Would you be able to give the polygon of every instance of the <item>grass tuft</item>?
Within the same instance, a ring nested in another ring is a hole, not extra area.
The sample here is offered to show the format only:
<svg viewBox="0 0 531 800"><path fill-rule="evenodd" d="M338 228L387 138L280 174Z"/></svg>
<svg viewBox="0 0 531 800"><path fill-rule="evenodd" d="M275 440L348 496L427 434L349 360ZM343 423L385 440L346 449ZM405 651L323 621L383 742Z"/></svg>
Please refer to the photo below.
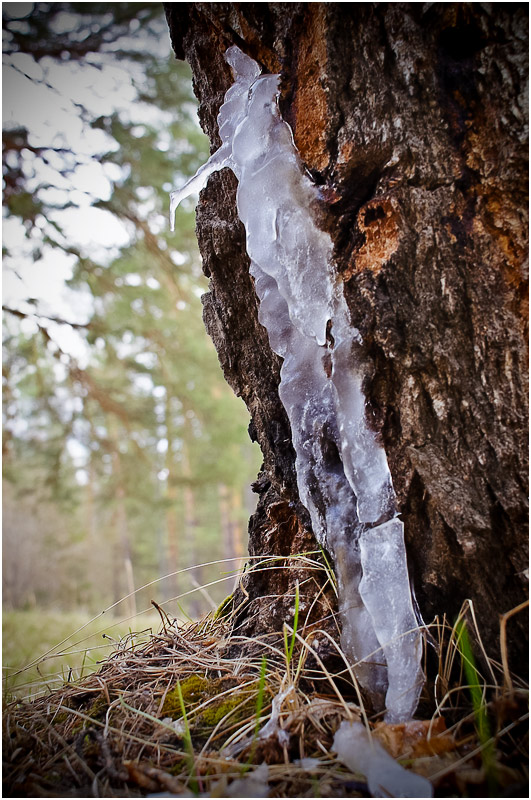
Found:
<svg viewBox="0 0 531 800"><path fill-rule="evenodd" d="M160 623L156 633L114 635L111 655L81 674L64 666L64 679L46 677L39 686L32 681L30 698L12 695L4 707L4 796L93 796L116 797L161 793L218 796L264 791L265 772L269 794L276 797L325 797L368 796L364 775L353 775L330 754L334 735L343 720L361 720L399 763L431 780L436 796L518 796L527 791L527 686L510 669L506 653L500 662L486 655L472 604L466 603L454 625L438 618L428 628L437 642L438 668L428 679L421 706L423 718L401 725L387 725L369 710L352 668L334 636L335 615L310 620L304 590L316 569L327 570L305 553L297 565L292 625L285 623L281 632L251 639L239 634L234 622L237 611L230 602L197 622L182 622L159 607ZM74 641L66 655L77 649L86 669L88 661L77 637L84 626L77 626L78 633L55 647L48 642L45 662L36 660L31 669L50 663L50 656L65 655L64 643ZM295 562L272 558L258 561L251 569L293 569ZM293 589L283 607L293 609ZM311 577L303 575L302 563Z"/></svg>

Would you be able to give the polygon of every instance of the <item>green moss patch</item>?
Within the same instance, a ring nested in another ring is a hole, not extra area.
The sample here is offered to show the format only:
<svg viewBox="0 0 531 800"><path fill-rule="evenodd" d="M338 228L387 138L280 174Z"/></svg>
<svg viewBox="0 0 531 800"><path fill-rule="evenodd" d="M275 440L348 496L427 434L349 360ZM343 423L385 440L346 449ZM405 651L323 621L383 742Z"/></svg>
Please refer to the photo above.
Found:
<svg viewBox="0 0 531 800"><path fill-rule="evenodd" d="M253 715L256 707L256 701L258 689L258 681L247 685L245 680L239 681L233 678L210 679L203 675L193 674L180 683L186 713L189 720L190 726L194 733L199 733L216 726L223 718L229 714L234 722L239 722ZM161 713L161 717L170 717L175 720L183 716L177 686L167 692ZM208 702L205 708L196 714L193 713L197 707Z"/></svg>

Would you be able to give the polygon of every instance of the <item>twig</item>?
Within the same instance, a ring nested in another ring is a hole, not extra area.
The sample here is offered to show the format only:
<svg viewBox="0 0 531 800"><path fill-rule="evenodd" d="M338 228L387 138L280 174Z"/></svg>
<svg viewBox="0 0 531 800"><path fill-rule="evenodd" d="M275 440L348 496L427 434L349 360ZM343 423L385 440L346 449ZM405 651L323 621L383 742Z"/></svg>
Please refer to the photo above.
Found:
<svg viewBox="0 0 531 800"><path fill-rule="evenodd" d="M527 600L500 616L500 644L501 654L504 676L504 684L511 694L514 690L513 684L510 672L508 662L507 644L506 635L506 628L507 622L510 618L529 606L529 600Z"/></svg>

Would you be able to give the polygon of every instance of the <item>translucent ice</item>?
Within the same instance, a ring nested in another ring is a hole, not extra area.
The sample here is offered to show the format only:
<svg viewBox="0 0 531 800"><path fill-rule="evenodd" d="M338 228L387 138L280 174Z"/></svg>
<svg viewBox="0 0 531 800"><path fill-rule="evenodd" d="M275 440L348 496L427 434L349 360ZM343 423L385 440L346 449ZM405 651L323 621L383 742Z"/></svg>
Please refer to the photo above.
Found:
<svg viewBox="0 0 531 800"><path fill-rule="evenodd" d="M366 776L371 796L377 797L431 798L433 794L432 786L428 780L405 769L398 764L376 740L371 738L362 724L357 722L351 723L343 721L335 735L332 749L336 754L338 759L352 771Z"/></svg>
<svg viewBox="0 0 531 800"><path fill-rule="evenodd" d="M269 769L267 764L263 763L245 776L245 777L234 780L224 792L224 796L228 797L243 798L261 798L269 796L270 788L268 781L269 777Z"/></svg>
<svg viewBox="0 0 531 800"><path fill-rule="evenodd" d="M372 619L384 652L387 667L389 688L386 697L387 712L386 720L391 723L401 722L410 716L412 708L416 708L423 683L423 675L421 667L422 646L418 631L416 617L409 594L404 599L404 586L408 585L408 574L402 521L397 517L374 528L363 531L360 537L362 576L359 586L359 594ZM386 603L382 603L381 586L386 586Z"/></svg>
<svg viewBox="0 0 531 800"><path fill-rule="evenodd" d="M317 200L317 190L302 167L290 128L278 113L278 75L260 75L259 66L236 47L228 48L225 58L234 70L235 82L227 92L217 119L222 145L181 190L171 194L171 219L180 200L203 186L211 173L228 166L238 178L237 205L239 216L245 227L250 270L260 302L259 321L267 329L271 348L283 358L279 395L291 423L300 498L310 513L314 534L333 557L338 579L343 648L354 664L359 682L371 692L376 706L385 698L389 720L406 720L414 713L422 683L420 635L416 629L406 565L402 523L397 517L395 497L385 452L367 424L361 372L356 354L361 340L350 319L341 285L332 266L332 239L314 224L311 208Z"/></svg>

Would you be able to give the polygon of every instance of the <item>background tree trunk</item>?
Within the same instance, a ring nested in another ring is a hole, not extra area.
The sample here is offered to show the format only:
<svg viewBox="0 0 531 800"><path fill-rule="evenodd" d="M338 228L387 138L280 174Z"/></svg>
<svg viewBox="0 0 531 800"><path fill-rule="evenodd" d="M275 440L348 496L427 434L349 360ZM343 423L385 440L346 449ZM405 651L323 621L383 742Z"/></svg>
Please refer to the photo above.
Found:
<svg viewBox="0 0 531 800"><path fill-rule="evenodd" d="M527 187L524 89L527 71L527 7L523 4L178 3L165 6L175 53L191 62L202 125L216 149L219 145L216 116L232 78L222 54L233 43L261 64L265 72L281 72L281 112L291 126L302 159L323 192L322 224L331 234L353 321L363 336L369 420L384 442L404 523L412 577L423 616L456 615L464 599L471 598L488 648L497 655L498 616L524 600L527 582L527 476L526 285L522 267L527 252L526 231ZM250 435L261 445L265 463L255 487L261 499L249 527L251 554L293 553L316 548L306 514L298 499L289 424L278 396L279 359L271 352L265 330L257 322L257 302L248 270L244 231L235 209L236 178L226 170L211 177L198 205L197 232L210 291L204 300L204 318L229 384L246 403L251 415ZM244 626L249 634L258 629L252 605L266 595L283 595L296 575L283 571L248 579ZM271 598L268 619L262 602L259 626L279 627L293 599ZM526 653L526 620L520 614L510 621L513 657Z"/></svg>

